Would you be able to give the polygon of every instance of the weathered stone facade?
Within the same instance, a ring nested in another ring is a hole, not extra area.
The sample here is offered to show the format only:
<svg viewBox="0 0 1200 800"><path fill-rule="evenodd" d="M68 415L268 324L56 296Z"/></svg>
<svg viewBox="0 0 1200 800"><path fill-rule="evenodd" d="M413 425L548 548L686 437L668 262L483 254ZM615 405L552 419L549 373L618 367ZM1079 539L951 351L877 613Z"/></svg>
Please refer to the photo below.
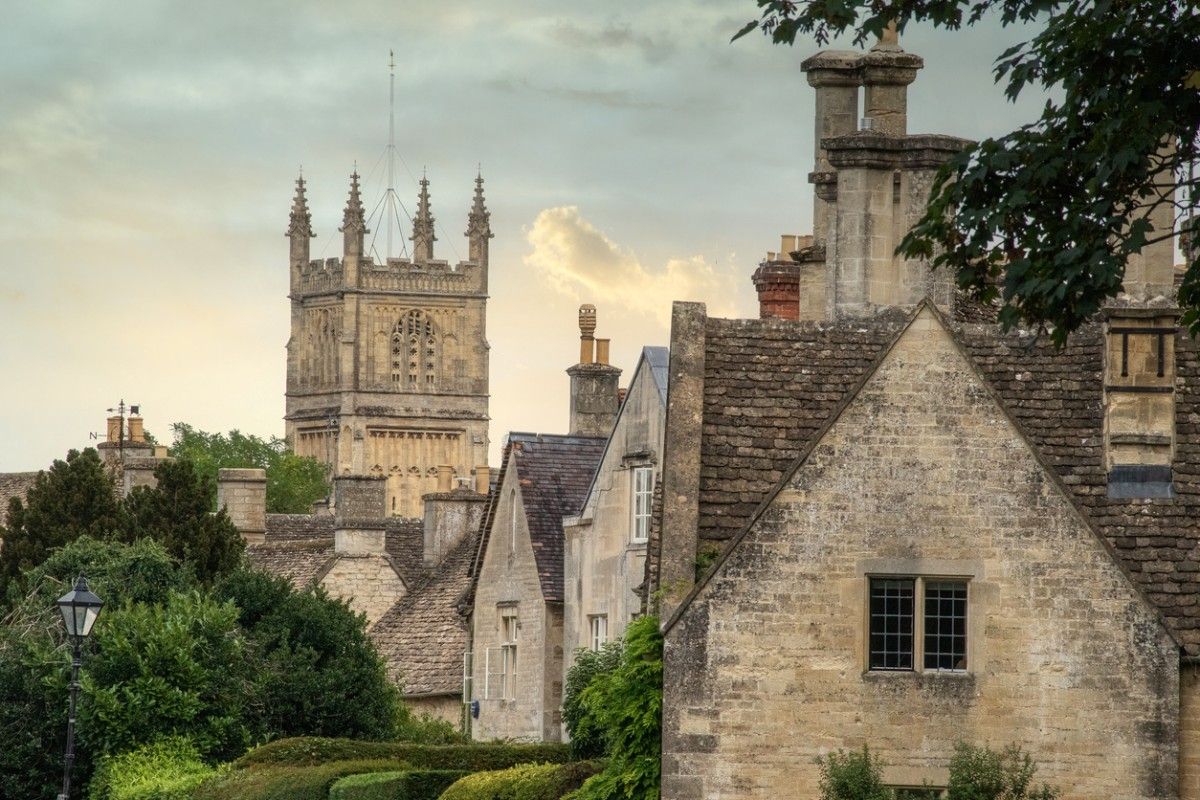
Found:
<svg viewBox="0 0 1200 800"><path fill-rule="evenodd" d="M478 718L472 721L472 736L477 739L505 738L558 741L562 738L561 709L563 678L563 597L564 591L563 518L577 514L606 443L603 438L519 433L509 433L503 461L473 570L472 625L472 698L480 702Z"/></svg>
<svg viewBox="0 0 1200 800"><path fill-rule="evenodd" d="M342 226L343 258L309 261L310 220L303 179L299 180L288 232L291 242L291 334L288 345L286 433L296 452L332 464L336 474L372 474L387 477L387 513L407 517L422 516L422 496L437 489L437 467L448 466L463 479L488 463L488 345L485 331L490 217L483 200L482 179L478 179L467 232L471 260L453 266L433 256L433 224L427 182L423 180L414 233L413 258L377 262L364 250L365 218L355 174Z"/></svg>
<svg viewBox="0 0 1200 800"><path fill-rule="evenodd" d="M1020 743L1037 754L1043 777L1062 786L1068 798L1175 798L1179 755L1179 650L1156 610L1138 590L1013 423L931 309L925 308L802 456L802 460L713 571L667 624L664 712L664 799L817 797L816 757L834 749L870 745L889 765L884 778L896 785L945 784L945 767L956 741ZM958 577L970 587L966 669L956 672L873 672L867 669L867 580L874 575Z"/></svg>
<svg viewBox="0 0 1200 800"><path fill-rule="evenodd" d="M642 352L601 461L578 516L563 521L565 541L564 642L564 681L578 648L589 649L610 640L620 640L629 622L641 609L640 590L645 578L645 563L652 508L651 498L661 466L663 429L667 386L667 348L645 347Z"/></svg>

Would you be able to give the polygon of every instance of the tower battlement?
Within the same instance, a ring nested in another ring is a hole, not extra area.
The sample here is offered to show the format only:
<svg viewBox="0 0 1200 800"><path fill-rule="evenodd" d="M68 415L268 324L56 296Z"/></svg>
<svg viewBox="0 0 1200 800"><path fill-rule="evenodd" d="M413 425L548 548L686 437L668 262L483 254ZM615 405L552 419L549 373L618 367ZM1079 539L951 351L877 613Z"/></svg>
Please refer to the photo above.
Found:
<svg viewBox="0 0 1200 800"><path fill-rule="evenodd" d="M435 490L439 468L463 478L486 467L488 442L488 345L485 332L490 216L483 198L483 177L476 177L474 199L467 220L468 259L454 264L433 254L438 231L432 211L428 179L423 178L411 230L411 257L375 259L357 177L354 173L339 230L343 237L342 258L310 259L311 221L303 179L298 180L287 235L290 240L291 336L287 348L286 430L296 452L328 463L334 475L387 475L388 513L414 517L422 514L421 496Z"/></svg>

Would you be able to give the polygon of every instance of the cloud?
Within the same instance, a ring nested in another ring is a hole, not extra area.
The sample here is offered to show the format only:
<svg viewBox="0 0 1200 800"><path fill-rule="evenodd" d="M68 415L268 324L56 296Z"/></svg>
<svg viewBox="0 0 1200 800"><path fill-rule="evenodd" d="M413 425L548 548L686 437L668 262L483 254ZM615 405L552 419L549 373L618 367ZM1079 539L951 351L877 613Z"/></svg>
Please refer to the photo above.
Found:
<svg viewBox="0 0 1200 800"><path fill-rule="evenodd" d="M656 38L644 33L636 32L630 23L609 22L602 27L582 27L573 22L559 21L553 26L552 37L568 47L586 49L602 52L608 51L632 49L639 53L648 63L656 64L668 58L675 52L675 43L669 38Z"/></svg>
<svg viewBox="0 0 1200 800"><path fill-rule="evenodd" d="M669 327L672 300L705 301L710 313L717 316L737 316L734 297L738 296L732 275L722 273L699 256L672 258L660 269L648 269L635 254L619 245L582 217L576 206L543 209L525 235L532 249L524 258L525 263L539 272L559 291L586 301L604 302L653 317L664 327Z"/></svg>

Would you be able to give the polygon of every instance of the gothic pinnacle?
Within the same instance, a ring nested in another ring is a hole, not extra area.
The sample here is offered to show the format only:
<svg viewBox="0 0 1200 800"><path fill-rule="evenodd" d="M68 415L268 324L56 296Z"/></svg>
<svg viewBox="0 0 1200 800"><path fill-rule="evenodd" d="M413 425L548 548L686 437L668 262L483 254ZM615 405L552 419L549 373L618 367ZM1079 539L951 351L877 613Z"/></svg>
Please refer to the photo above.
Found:
<svg viewBox="0 0 1200 800"><path fill-rule="evenodd" d="M359 176L356 170L351 174L351 185L347 205L344 212L343 224L339 231L345 232L349 229L356 229L364 233L368 233L365 222L364 209L360 195Z"/></svg>
<svg viewBox="0 0 1200 800"><path fill-rule="evenodd" d="M296 182L295 194L289 220L289 225L285 235L292 237L314 237L311 228L311 215L307 203L304 177L301 173Z"/></svg>
<svg viewBox="0 0 1200 800"><path fill-rule="evenodd" d="M413 243L413 260L417 263L423 263L433 258L433 244L437 239L435 232L434 218L431 213L430 206L430 196L428 191L429 181L424 175L420 181L420 189L418 200L417 212L412 221L412 233L409 238Z"/></svg>
<svg viewBox="0 0 1200 800"><path fill-rule="evenodd" d="M480 173L475 180L474 201L468 219L468 228L465 235L469 237L476 236L484 236L491 239L493 235L490 230L490 213L486 206L483 187L484 181Z"/></svg>

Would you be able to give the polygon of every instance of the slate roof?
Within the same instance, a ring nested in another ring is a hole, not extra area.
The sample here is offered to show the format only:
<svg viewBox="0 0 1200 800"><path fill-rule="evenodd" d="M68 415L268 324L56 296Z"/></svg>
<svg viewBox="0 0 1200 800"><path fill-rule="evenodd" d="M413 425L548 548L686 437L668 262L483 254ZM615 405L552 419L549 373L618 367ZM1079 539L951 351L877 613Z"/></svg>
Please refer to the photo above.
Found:
<svg viewBox="0 0 1200 800"><path fill-rule="evenodd" d="M747 320L707 319L699 500L699 534L702 539L724 540L733 537L800 454L803 447L906 323L907 315L897 311L863 323L799 323L780 320Z"/></svg>
<svg viewBox="0 0 1200 800"><path fill-rule="evenodd" d="M13 498L19 498L23 500L34 484L39 472L27 472L0 473L0 525L6 524L7 515L10 502Z"/></svg>
<svg viewBox="0 0 1200 800"><path fill-rule="evenodd" d="M460 694L463 686L463 658L467 648L468 632L458 609L459 601L469 588L471 563L477 544L478 532L472 531L449 553L436 573L410 589L408 593L376 622L370 633L387 662L392 676L401 683L405 695Z"/></svg>
<svg viewBox="0 0 1200 800"><path fill-rule="evenodd" d="M513 432L508 435L497 485L501 487L509 470L516 470L521 489L521 496L544 599L549 602L563 602L563 561L564 539L561 518L578 514L606 446L607 438ZM493 498L486 513L471 572L473 581L477 580L489 538L499 497L493 491Z"/></svg>
<svg viewBox="0 0 1200 800"><path fill-rule="evenodd" d="M1102 366L1104 333L1098 323L1083 327L1059 350L1047 339L1005 335L973 314L951 325L951 330L1041 457L1055 471L1149 599L1155 603L1189 653L1200 654L1200 345L1182 332L1177 335L1175 498L1168 499L1116 499L1107 497L1107 478L1103 463ZM773 320L706 320L705 375L701 445L700 536L726 540L737 533L861 377L872 368L910 315L892 312L872 320L831 323L802 323Z"/></svg>

